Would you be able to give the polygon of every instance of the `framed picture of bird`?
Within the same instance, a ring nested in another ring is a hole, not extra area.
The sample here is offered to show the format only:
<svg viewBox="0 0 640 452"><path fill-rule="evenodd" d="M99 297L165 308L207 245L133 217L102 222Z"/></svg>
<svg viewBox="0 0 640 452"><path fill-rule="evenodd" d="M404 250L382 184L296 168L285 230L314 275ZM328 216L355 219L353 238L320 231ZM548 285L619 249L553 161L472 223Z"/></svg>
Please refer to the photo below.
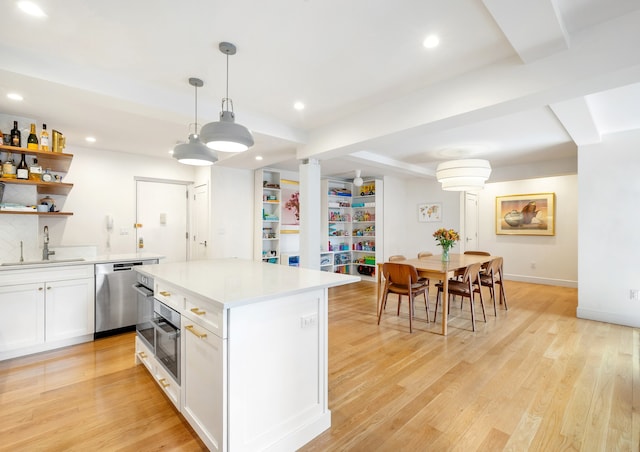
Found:
<svg viewBox="0 0 640 452"><path fill-rule="evenodd" d="M538 193L534 194L524 194L501 196L496 196L496 235L527 235L550 236L555 235L555 193Z"/></svg>

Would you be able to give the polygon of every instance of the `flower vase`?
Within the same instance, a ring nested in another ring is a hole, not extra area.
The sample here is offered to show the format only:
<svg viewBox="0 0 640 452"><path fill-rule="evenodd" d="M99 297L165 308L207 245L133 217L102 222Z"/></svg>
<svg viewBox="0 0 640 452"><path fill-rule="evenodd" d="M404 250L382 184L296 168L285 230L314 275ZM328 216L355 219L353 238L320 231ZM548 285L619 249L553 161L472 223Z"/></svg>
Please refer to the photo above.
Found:
<svg viewBox="0 0 640 452"><path fill-rule="evenodd" d="M442 262L447 262L450 260L449 255L449 248L443 247L443 250L441 258Z"/></svg>

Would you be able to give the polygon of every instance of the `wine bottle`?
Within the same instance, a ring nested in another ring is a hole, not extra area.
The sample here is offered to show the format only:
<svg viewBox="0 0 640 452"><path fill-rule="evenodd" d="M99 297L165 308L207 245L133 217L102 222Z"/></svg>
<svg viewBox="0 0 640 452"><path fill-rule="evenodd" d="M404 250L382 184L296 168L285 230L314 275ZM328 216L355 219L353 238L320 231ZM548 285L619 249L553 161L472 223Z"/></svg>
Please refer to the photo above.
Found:
<svg viewBox="0 0 640 452"><path fill-rule="evenodd" d="M11 141L11 145L17 147L21 147L21 133L19 129L18 128L18 122L14 120L13 125L13 130L12 128L10 133Z"/></svg>
<svg viewBox="0 0 640 452"><path fill-rule="evenodd" d="M30 133L28 137L27 144L27 149L34 150L38 150L38 139L36 133L35 124L31 122L30 129Z"/></svg>
<svg viewBox="0 0 640 452"><path fill-rule="evenodd" d="M43 123L42 129L40 137L40 142L41 150L44 151L49 151L49 135L47 131L47 125Z"/></svg>
<svg viewBox="0 0 640 452"><path fill-rule="evenodd" d="M16 176L19 179L27 180L29 177L29 172L27 164L26 165L25 155L26 154L22 153L21 160L17 168Z"/></svg>

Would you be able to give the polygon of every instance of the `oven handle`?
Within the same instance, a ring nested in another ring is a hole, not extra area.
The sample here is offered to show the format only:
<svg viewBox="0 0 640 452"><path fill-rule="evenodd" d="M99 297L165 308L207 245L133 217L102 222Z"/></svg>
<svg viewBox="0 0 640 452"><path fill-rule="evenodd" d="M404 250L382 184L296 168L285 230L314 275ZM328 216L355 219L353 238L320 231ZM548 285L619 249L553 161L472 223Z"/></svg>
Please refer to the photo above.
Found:
<svg viewBox="0 0 640 452"><path fill-rule="evenodd" d="M152 297L153 297L153 291L139 284L134 284L132 286L134 290L142 295L147 298Z"/></svg>

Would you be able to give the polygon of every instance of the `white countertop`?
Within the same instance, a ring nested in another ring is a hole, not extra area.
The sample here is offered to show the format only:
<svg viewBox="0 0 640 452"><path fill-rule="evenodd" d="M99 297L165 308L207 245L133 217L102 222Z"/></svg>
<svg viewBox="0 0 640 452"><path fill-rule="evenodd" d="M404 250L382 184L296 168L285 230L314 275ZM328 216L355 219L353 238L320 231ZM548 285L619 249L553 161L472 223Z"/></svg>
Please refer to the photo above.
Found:
<svg viewBox="0 0 640 452"><path fill-rule="evenodd" d="M211 301L220 303L224 309L264 300L278 296L283 296L301 293L314 289L333 287L360 281L361 277L287 266L240 259L215 259L173 263L169 263L136 267L137 271L181 288L185 293L203 297Z"/></svg>
<svg viewBox="0 0 640 452"><path fill-rule="evenodd" d="M66 266L108 263L113 263L164 258L164 256L157 254L145 252L131 253L105 255L79 258L73 258L55 259L55 256L52 256L49 261L27 261L13 265L0 265L0 271L13 270L27 268L42 268Z"/></svg>

